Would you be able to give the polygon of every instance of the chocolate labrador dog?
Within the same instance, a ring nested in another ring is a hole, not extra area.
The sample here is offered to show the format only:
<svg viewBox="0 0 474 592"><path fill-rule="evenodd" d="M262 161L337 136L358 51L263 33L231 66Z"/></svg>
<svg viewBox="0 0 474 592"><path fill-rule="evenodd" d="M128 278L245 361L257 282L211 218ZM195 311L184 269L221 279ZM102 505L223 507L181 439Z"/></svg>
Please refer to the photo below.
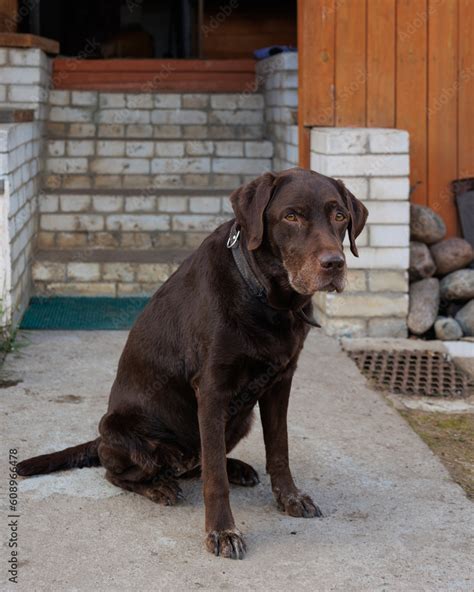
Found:
<svg viewBox="0 0 474 592"><path fill-rule="evenodd" d="M230 196L236 219L219 226L153 296L129 334L111 392L108 409L99 426L100 437L91 442L24 461L18 465L18 474L25 476L78 467L103 465L109 482L162 504L173 505L182 497L177 478L202 474L205 509L206 546L211 553L231 558L243 558L246 548L241 532L236 528L229 501L229 482L249 487L258 483L258 473L248 464L226 456L250 430L255 405L258 401L266 452L266 466L278 507L291 516L309 518L322 515L310 496L300 491L293 481L288 458L287 409L292 379L303 344L313 320L311 298L316 291L343 291L345 278L344 235L348 231L352 253L357 254L355 240L364 226L368 210L340 182L311 171L295 168L277 174L267 173L237 190Z"/></svg>

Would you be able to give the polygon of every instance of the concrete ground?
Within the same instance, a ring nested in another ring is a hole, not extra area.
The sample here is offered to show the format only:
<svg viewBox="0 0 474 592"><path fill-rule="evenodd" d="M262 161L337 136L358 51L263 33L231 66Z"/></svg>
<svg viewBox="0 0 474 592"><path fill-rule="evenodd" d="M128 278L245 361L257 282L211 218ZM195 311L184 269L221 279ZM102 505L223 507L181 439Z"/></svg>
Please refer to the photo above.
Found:
<svg viewBox="0 0 474 592"><path fill-rule="evenodd" d="M249 555L241 562L213 557L203 549L203 505L199 481L183 482L186 500L176 507L162 507L133 494L115 488L103 479L103 469L86 469L21 480L19 499L19 566L18 585L7 583L7 527L8 449L19 448L21 458L79 443L95 436L126 334L119 332L38 332L20 336L26 344L8 357L2 372L3 385L20 383L0 390L2 420L2 558L0 586L2 590L37 591L262 590L358 591L458 592L474 590L473 557L474 512L471 504L434 455L379 393L372 391L336 342L313 329L306 345L294 383L289 416L290 449L294 476L301 487L312 494L326 516L322 519L295 519L277 512L264 469L264 453L259 422L233 455L251 463L260 472L261 482L256 488L232 487L231 500L236 522L246 535Z"/></svg>

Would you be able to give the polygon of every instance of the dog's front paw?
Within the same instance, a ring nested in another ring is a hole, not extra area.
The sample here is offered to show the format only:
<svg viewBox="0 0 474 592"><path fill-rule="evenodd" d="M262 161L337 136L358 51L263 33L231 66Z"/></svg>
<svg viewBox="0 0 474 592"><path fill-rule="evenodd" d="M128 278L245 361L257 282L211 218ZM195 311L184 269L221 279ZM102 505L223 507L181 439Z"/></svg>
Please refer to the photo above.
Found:
<svg viewBox="0 0 474 592"><path fill-rule="evenodd" d="M238 529L234 528L225 530L209 532L205 540L207 550L217 556L234 559L243 559L246 552L246 545L241 532Z"/></svg>
<svg viewBox="0 0 474 592"><path fill-rule="evenodd" d="M320 509L313 501L310 496L298 491L292 493L284 494L280 491L276 489L274 492L277 503L279 509L285 512L289 515L295 517L311 518L316 517L322 517L323 515Z"/></svg>

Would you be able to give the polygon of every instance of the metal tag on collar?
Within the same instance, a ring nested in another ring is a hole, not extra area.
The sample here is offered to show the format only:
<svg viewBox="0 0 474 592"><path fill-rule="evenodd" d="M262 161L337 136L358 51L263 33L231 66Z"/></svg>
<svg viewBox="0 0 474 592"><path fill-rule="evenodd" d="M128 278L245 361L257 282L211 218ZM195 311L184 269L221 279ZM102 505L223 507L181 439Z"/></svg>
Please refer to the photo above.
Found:
<svg viewBox="0 0 474 592"><path fill-rule="evenodd" d="M240 235L240 231L241 230L234 226L229 237L227 241L227 248L233 248L237 243L239 239Z"/></svg>

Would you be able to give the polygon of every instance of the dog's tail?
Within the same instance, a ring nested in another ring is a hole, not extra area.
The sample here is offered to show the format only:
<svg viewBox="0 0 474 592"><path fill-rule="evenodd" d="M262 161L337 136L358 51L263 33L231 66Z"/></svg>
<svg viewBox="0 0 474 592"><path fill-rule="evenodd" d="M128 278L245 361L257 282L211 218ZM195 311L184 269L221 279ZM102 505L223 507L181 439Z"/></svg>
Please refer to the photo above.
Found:
<svg viewBox="0 0 474 592"><path fill-rule="evenodd" d="M39 456L24 460L17 465L17 474L21 476L28 476L51 473L52 472L74 468L79 468L97 466L101 465L98 453L98 449L100 438L85 443L56 452Z"/></svg>

